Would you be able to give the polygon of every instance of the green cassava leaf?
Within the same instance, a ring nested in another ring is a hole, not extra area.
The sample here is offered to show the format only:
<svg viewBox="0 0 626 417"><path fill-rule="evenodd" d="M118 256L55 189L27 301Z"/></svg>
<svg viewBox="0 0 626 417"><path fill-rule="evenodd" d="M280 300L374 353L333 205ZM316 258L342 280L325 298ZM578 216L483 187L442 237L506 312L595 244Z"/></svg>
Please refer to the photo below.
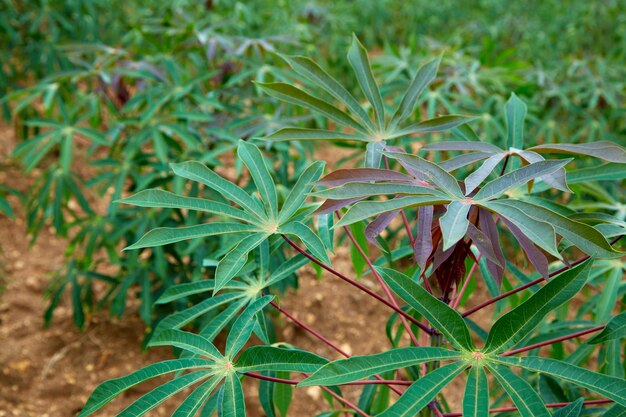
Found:
<svg viewBox="0 0 626 417"><path fill-rule="evenodd" d="M409 277L397 271L388 268L376 267L377 270L390 288L411 307L426 318L432 326L445 336L449 343L457 349L467 351L471 351L475 348L468 329L463 319L459 313L451 308L445 303L436 298Z"/></svg>
<svg viewBox="0 0 626 417"><path fill-rule="evenodd" d="M392 183L377 183L351 182L340 186L319 191L313 194L317 197L331 199L348 199L358 197L367 197L377 195L394 195L398 194L419 195L426 195L437 196L443 198L448 198L445 194L438 190L428 187L410 184Z"/></svg>
<svg viewBox="0 0 626 417"><path fill-rule="evenodd" d="M425 88L435 79L442 56L441 54L439 57L425 64L420 67L403 97L398 108L394 114L389 124L389 130L394 130L398 125L411 116L419 97Z"/></svg>
<svg viewBox="0 0 626 417"><path fill-rule="evenodd" d="M470 204L459 201L452 201L447 207L446 213L439 219L440 226L443 237L443 247L444 251L450 248L465 237L468 229L469 223L467 216L472 205Z"/></svg>
<svg viewBox="0 0 626 417"><path fill-rule="evenodd" d="M518 200L508 199L497 201L501 204L509 205L522 211L527 215L540 221L545 222L553 226L556 232L568 240L590 256L611 258L622 254L614 249L613 249L601 233L596 229L583 223L577 222L544 207L529 202Z"/></svg>
<svg viewBox="0 0 626 417"><path fill-rule="evenodd" d="M247 212L261 219L265 219L259 215L263 212L263 208L260 202L249 195L241 188L220 176L211 170L202 163L195 161L189 161L177 164L171 164L172 169L176 175L201 183L223 195L226 198L236 203Z"/></svg>
<svg viewBox="0 0 626 417"><path fill-rule="evenodd" d="M434 143L427 144L420 150L427 151L474 151L488 153L501 153L503 152L499 147L485 142L465 141L443 141Z"/></svg>
<svg viewBox="0 0 626 417"><path fill-rule="evenodd" d="M309 165L299 177L296 183L290 191L283 204L280 211L278 220L279 224L283 224L291 218L298 209L300 209L306 198L308 193L310 192L321 175L323 173L325 162L321 161L315 161Z"/></svg>
<svg viewBox="0 0 626 417"><path fill-rule="evenodd" d="M606 325L602 332L595 336L591 339L587 341L587 343L594 344L605 342L611 340L621 339L626 337L626 311L611 318Z"/></svg>
<svg viewBox="0 0 626 417"><path fill-rule="evenodd" d="M418 412L428 405L443 388L465 369L470 365L464 362L458 362L449 364L428 373L412 384L394 404L377 417L411 417L416 416Z"/></svg>
<svg viewBox="0 0 626 417"><path fill-rule="evenodd" d="M231 360L240 351L251 336L255 323L254 316L273 300L274 296L266 295L250 303L233 324L227 337L225 351L225 356Z"/></svg>
<svg viewBox="0 0 626 417"><path fill-rule="evenodd" d="M123 377L118 378L107 381L99 385L90 396L86 404L79 415L79 417L84 417L92 414L111 401L122 392L140 383L159 376L184 370L193 369L208 369L215 364L205 359L191 358L189 359L179 359L169 360L152 364Z"/></svg>
<svg viewBox="0 0 626 417"><path fill-rule="evenodd" d="M579 399L573 402L568 405L557 410L551 415L554 417L579 417L583 408L584 400L583 398L579 398Z"/></svg>
<svg viewBox="0 0 626 417"><path fill-rule="evenodd" d="M383 101L377 84L372 73L366 50L354 34L352 44L348 52L348 60L354 71L360 86L366 97L374 109L376 117L378 130L382 132L385 127L385 115Z"/></svg>
<svg viewBox="0 0 626 417"><path fill-rule="evenodd" d="M300 386L327 386L338 385L360 380L370 376L401 368L405 368L427 362L460 359L462 354L455 351L434 347L408 347L389 350L378 354L362 356L355 356L330 362L323 366L312 375L297 385Z"/></svg>
<svg viewBox="0 0 626 417"><path fill-rule="evenodd" d="M566 159L564 160L546 160L533 163L508 173L489 182L483 186L473 198L476 200L488 200L496 198L503 194L508 190L521 186L532 180L554 173L572 160Z"/></svg>
<svg viewBox="0 0 626 417"><path fill-rule="evenodd" d="M524 145L524 121L526 116L527 108L526 104L513 93L505 105L505 109L507 124L507 149L513 148L518 149L523 149Z"/></svg>
<svg viewBox="0 0 626 417"><path fill-rule="evenodd" d="M487 362L488 369L504 389L506 393L510 396L522 417L550 417L550 414L543 402L535 390L523 379L504 366Z"/></svg>
<svg viewBox="0 0 626 417"><path fill-rule="evenodd" d="M360 124L355 121L346 113L327 102L313 96L298 88L286 83L262 83L256 82L260 87L270 95L281 100L310 109L323 115L332 120L340 125L347 126L366 134L368 133Z"/></svg>
<svg viewBox="0 0 626 417"><path fill-rule="evenodd" d="M595 372L575 366L566 362L553 359L529 356L516 358L512 357L497 357L495 360L507 366L514 366L521 367L530 371L542 373L574 384L602 395L615 401L621 405L626 407L626 382L624 379Z"/></svg>
<svg viewBox="0 0 626 417"><path fill-rule="evenodd" d="M534 328L540 324L549 313L573 297L585 284L593 261L590 259L573 268L569 269L555 277L527 300L497 320L490 331L484 347L484 352L501 352L517 343L530 333Z"/></svg>
<svg viewBox="0 0 626 417"><path fill-rule="evenodd" d="M243 211L227 204L222 203L199 198L181 196L167 191L155 189L148 189L123 199L117 201L121 203L143 207L152 207L175 208L196 210L233 218L251 223L256 223L258 219Z"/></svg>
<svg viewBox="0 0 626 417"><path fill-rule="evenodd" d="M279 227L278 232L296 237L300 239L314 256L330 266L330 259L326 251L326 248L320 238L307 226L303 223L298 221L293 221Z"/></svg>
<svg viewBox="0 0 626 417"><path fill-rule="evenodd" d="M503 201L497 200L478 204L481 206L507 219L521 230L533 243L559 259L561 259L561 255L557 249L556 238L556 232L554 228L550 223L543 221L539 218L531 217L524 211L510 205Z"/></svg>
<svg viewBox="0 0 626 417"><path fill-rule="evenodd" d="M309 58L300 56L290 56L280 55L297 73L311 81L345 105L349 112L356 116L362 125L367 127L373 133L375 128L367 113L355 98L336 80Z"/></svg>
<svg viewBox="0 0 626 417"><path fill-rule="evenodd" d="M247 167L250 173L258 190L266 210L268 217L272 219L277 219L278 210L277 195L275 185L273 179L270 174L264 157L257 146L240 139L237 152L239 157Z"/></svg>
<svg viewBox="0 0 626 417"><path fill-rule="evenodd" d="M536 152L559 153L583 155L591 156L610 162L625 164L626 162L626 149L616 143L608 141L595 141L590 143L576 144L561 143L555 144L544 144L535 146L528 149Z"/></svg>
<svg viewBox="0 0 626 417"><path fill-rule="evenodd" d="M246 417L246 412L243 389L239 378L236 374L232 373L224 378L224 383L221 394L219 409L219 417Z"/></svg>
<svg viewBox="0 0 626 417"><path fill-rule="evenodd" d="M399 137L408 136L415 134L439 132L449 130L458 127L475 119L475 116L459 115L452 114L450 115L441 116L419 122L408 126L398 131L392 133L387 136L386 139L390 139Z"/></svg>
<svg viewBox="0 0 626 417"><path fill-rule="evenodd" d="M318 129L294 128L283 128L263 138L272 141L287 141L310 140L343 140L369 142L370 140L369 136L358 134L351 134L334 131Z"/></svg>
<svg viewBox="0 0 626 417"><path fill-rule="evenodd" d="M206 371L196 371L179 377L163 384L145 394L130 405L118 414L119 417L141 417L175 394L188 388L201 381L211 377L215 373Z"/></svg>
<svg viewBox="0 0 626 417"><path fill-rule="evenodd" d="M383 201L369 201L359 202L349 208L340 221L335 224L335 228L345 226L384 213L408 207L416 207L428 205L435 205L449 203L451 199L442 197L430 196L409 196Z"/></svg>
<svg viewBox="0 0 626 417"><path fill-rule="evenodd" d="M255 233L249 235L240 241L235 248L228 252L219 262L215 274L215 282L214 293L218 292L226 286L237 274L246 263L247 262L249 253L257 247L270 236L268 233Z"/></svg>
<svg viewBox="0 0 626 417"><path fill-rule="evenodd" d="M328 363L328 360L309 352L296 349L286 349L270 346L254 346L247 349L240 355L235 364L235 368L239 373L262 371L286 371L310 373L316 372L320 367Z"/></svg>
<svg viewBox="0 0 626 417"><path fill-rule="evenodd" d="M214 361L219 361L223 359L222 355L212 343L201 335L174 329L166 329L155 334L150 340L148 346L171 346L186 350L195 354L206 357Z"/></svg>
<svg viewBox="0 0 626 417"><path fill-rule="evenodd" d="M172 415L172 417L194 417L207 400L214 390L222 380L222 378L218 376L214 376L207 381L203 383L192 392L176 409Z"/></svg>
<svg viewBox="0 0 626 417"><path fill-rule="evenodd" d="M417 156L403 153L393 152L384 152L385 155L389 157L403 162L425 175L442 190L451 196L461 199L465 197L456 179L452 175L436 164L428 161Z"/></svg>
<svg viewBox="0 0 626 417"><path fill-rule="evenodd" d="M463 401L463 417L483 417L488 415L489 403L489 386L486 374L483 366L472 366L468 374Z"/></svg>
<svg viewBox="0 0 626 417"><path fill-rule="evenodd" d="M215 280L209 279L210 280L205 280L180 284L168 287L155 302L155 304L164 304L193 295L213 290L215 285ZM247 284L235 281L231 281L225 288L243 290L247 288Z"/></svg>
<svg viewBox="0 0 626 417"><path fill-rule="evenodd" d="M151 230L143 236L140 240L124 249L125 250L131 250L150 247L160 246L181 241L224 234L243 233L251 233L259 230L254 226L239 223L225 222L214 222L210 223L176 228L164 227Z"/></svg>

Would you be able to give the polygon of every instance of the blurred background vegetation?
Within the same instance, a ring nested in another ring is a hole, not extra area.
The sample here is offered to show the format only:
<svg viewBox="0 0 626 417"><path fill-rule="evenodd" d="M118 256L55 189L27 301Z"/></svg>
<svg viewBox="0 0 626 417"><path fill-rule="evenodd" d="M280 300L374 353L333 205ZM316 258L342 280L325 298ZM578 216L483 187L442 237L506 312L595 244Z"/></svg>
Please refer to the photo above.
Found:
<svg viewBox="0 0 626 417"><path fill-rule="evenodd" d="M515 91L529 106L526 143L565 142L580 143L603 139L626 145L626 4L620 0L589 1L543 0L516 1L484 0L453 1L337 0L164 1L130 0L0 0L0 102L3 118L14 126L19 142L12 153L24 175L32 175L34 183L21 198L30 235L34 241L44 226L69 240L66 265L50 284L47 321L64 294L71 293L75 323L82 328L93 310L107 306L115 316L123 314L129 296L141 299L141 315L148 328L176 305L153 310L153 301L170 285L200 279L210 273L230 243L222 238L169 245L144 252L119 252L151 228L199 223L198 215L174 209L151 210L114 204L121 196L154 187L195 196L210 192L189 187L172 176L167 163L196 159L235 179L239 170L226 170L239 138L254 140L285 126L325 127L326 120L264 96L251 80L298 82L276 53L310 56L351 90L357 89L345 56L353 32L370 51L376 76L385 94L398 99L421 64L443 52L443 62L434 87L421 100L417 116L456 113L478 114L482 117L473 124L482 139L503 146L507 130L501 110L510 93ZM272 145L257 141L275 155L274 175L278 184L291 185L315 150L306 144ZM626 216L620 185L615 181L604 194L594 190L594 201L623 220ZM17 193L9 183L0 186L0 212L13 216L5 196ZM585 199L585 189L574 198ZM295 275L288 285L298 285Z"/></svg>

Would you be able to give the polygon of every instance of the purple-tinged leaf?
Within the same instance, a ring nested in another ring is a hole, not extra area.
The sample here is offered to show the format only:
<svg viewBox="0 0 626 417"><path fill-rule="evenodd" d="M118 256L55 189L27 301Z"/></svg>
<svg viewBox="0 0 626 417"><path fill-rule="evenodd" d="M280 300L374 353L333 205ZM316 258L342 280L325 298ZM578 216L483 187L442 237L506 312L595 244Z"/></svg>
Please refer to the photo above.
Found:
<svg viewBox="0 0 626 417"><path fill-rule="evenodd" d="M479 142L455 141L445 141L426 145L421 150L430 151L475 151L489 153L503 153L503 150L496 146L487 143Z"/></svg>
<svg viewBox="0 0 626 417"><path fill-rule="evenodd" d="M427 263L433 251L432 232L432 225L434 213L434 206L421 206L418 210L418 228L413 247L415 260L422 271L424 271Z"/></svg>
<svg viewBox="0 0 626 417"><path fill-rule="evenodd" d="M615 143L607 141L597 141L595 142L580 144L545 144L532 147L528 149L536 152L576 154L591 156L610 162L621 163L626 163L626 149L623 147Z"/></svg>
<svg viewBox="0 0 626 417"><path fill-rule="evenodd" d="M346 199L338 200L326 200L315 212L315 214L324 214L333 213L338 210L351 204L359 201L364 199L366 197L359 197L357 198Z"/></svg>
<svg viewBox="0 0 626 417"><path fill-rule="evenodd" d="M444 251L442 243L440 242L436 249L434 253L432 268L433 271L436 271L442 264L448 260L453 253L456 245Z"/></svg>
<svg viewBox="0 0 626 417"><path fill-rule="evenodd" d="M479 228L488 238L491 242L495 255L499 262L497 264L487 260L487 266L490 272L497 284L499 289L504 273L504 266L506 265L506 261L502 251L496 223L493 217L489 211L482 208L478 208L479 222Z"/></svg>
<svg viewBox="0 0 626 417"><path fill-rule="evenodd" d="M379 247L380 246L376 239L376 237L382 233L390 222L397 216L400 210L389 211L378 216L375 220L368 224L365 230L365 233L367 240Z"/></svg>
<svg viewBox="0 0 626 417"><path fill-rule="evenodd" d="M502 221L512 233L526 254L529 260L541 275L547 280L549 276L549 263L546 257L519 228L503 216L499 216Z"/></svg>
<svg viewBox="0 0 626 417"><path fill-rule="evenodd" d="M480 168L476 170L466 177L464 181L466 189L465 192L467 196L478 187L491 173L500 162L504 159L505 155L504 153L498 153L491 156L484 161Z"/></svg>
<svg viewBox="0 0 626 417"><path fill-rule="evenodd" d="M428 177L416 169L411 165L407 163L402 160L396 160L409 174L411 176L420 181L424 181L424 186L429 186L426 182ZM386 145L386 152L404 153L406 151L399 147Z"/></svg>
<svg viewBox="0 0 626 417"><path fill-rule="evenodd" d="M365 168L355 168L353 169L340 169L333 172L320 179L316 184L320 186L337 186L352 182L385 181L409 181L413 179L411 177L401 173L385 169Z"/></svg>
<svg viewBox="0 0 626 417"><path fill-rule="evenodd" d="M498 257L494 248L494 244L487 235L470 223L467 229L467 233L473 243L478 249L481 254L487 259L493 263L501 267L505 266Z"/></svg>

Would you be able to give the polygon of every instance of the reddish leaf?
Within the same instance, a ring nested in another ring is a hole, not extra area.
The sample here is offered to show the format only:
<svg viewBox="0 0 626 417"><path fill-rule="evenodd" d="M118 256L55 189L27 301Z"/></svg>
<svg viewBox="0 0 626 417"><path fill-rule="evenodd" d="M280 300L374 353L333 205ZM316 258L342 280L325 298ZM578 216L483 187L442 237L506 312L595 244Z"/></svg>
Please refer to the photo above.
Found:
<svg viewBox="0 0 626 417"><path fill-rule="evenodd" d="M353 182L382 181L409 181L413 179L405 174L389 170L370 168L356 168L352 169L340 169L333 172L320 179L316 184L323 186L337 186Z"/></svg>
<svg viewBox="0 0 626 417"><path fill-rule="evenodd" d="M413 248L415 260L423 272L425 270L428 260L433 252L432 231L431 229L433 220L434 210L433 206L421 206L418 210L418 226L417 235L415 239Z"/></svg>
<svg viewBox="0 0 626 417"><path fill-rule="evenodd" d="M549 271L548 270L549 264L546 257L519 228L502 216L499 217L518 241L526 254L529 260L541 275L547 280L549 276Z"/></svg>

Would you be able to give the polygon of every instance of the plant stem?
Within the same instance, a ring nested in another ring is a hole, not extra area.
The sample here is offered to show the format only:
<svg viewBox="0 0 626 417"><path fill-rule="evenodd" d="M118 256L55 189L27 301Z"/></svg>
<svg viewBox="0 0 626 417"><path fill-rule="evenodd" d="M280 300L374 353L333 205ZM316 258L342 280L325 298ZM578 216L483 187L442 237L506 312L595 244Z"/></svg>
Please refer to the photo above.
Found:
<svg viewBox="0 0 626 417"><path fill-rule="evenodd" d="M611 403L614 401L610 399L602 399L600 400L591 400L583 402L584 405L597 405ZM494 408L489 410L490 413L504 412L511 411L516 411L518 407L502 407L498 408ZM546 407L551 408L559 408L564 407L572 403L568 402L561 402L559 403L555 403L545 404ZM457 412L455 413L451 413L443 414L444 417L463 417L463 413Z"/></svg>
<svg viewBox="0 0 626 417"><path fill-rule="evenodd" d="M601 325L596 327L576 332L569 335L563 336L542 342L512 350L505 352L499 356L508 356L538 348L581 336L591 333L599 331L605 328L605 325Z"/></svg>
<svg viewBox="0 0 626 417"><path fill-rule="evenodd" d="M371 296L387 306L399 314L403 316L426 332L432 334L431 330L409 314L398 308L394 307L391 303L361 284L321 262L301 248L298 245L285 235L281 235L285 241L300 253L327 271Z"/></svg>
<svg viewBox="0 0 626 417"><path fill-rule="evenodd" d="M521 286L501 294L486 301L470 309L461 314L464 318L500 300L537 284L545 280L543 277L537 279ZM585 261L591 257L587 255L573 262L568 265L566 265L549 274L548 277L552 277L561 273ZM612 245L618 242L624 235L620 235L613 239L610 243Z"/></svg>
<svg viewBox="0 0 626 417"><path fill-rule="evenodd" d="M451 308L456 310L457 309L462 298L474 273L477 268L478 264L478 260L479 261L481 256L479 255L476 260L476 261L472 266L464 283L461 289L451 305Z"/></svg>
<svg viewBox="0 0 626 417"><path fill-rule="evenodd" d="M349 227L344 226L343 229L364 260L375 277L389 300L395 308L399 309L399 306L392 293L378 272L365 252L357 242ZM409 336L415 346L419 346L417 339L409 324L403 316L399 316L399 317ZM338 218L341 218L340 214L336 212Z"/></svg>
<svg viewBox="0 0 626 417"><path fill-rule="evenodd" d="M348 358L352 356L346 352L331 341L327 338L303 322L298 319L289 312L278 305L275 301L271 301L270 304L300 327L314 336L339 353L343 356ZM401 396L402 392L396 388L390 386L389 388L397 394ZM375 378L380 381L385 381L382 377L378 375L374 375Z"/></svg>
<svg viewBox="0 0 626 417"><path fill-rule="evenodd" d="M321 387L322 389L335 398L364 417L372 417L366 413L362 410L356 405L345 399L326 387Z"/></svg>

